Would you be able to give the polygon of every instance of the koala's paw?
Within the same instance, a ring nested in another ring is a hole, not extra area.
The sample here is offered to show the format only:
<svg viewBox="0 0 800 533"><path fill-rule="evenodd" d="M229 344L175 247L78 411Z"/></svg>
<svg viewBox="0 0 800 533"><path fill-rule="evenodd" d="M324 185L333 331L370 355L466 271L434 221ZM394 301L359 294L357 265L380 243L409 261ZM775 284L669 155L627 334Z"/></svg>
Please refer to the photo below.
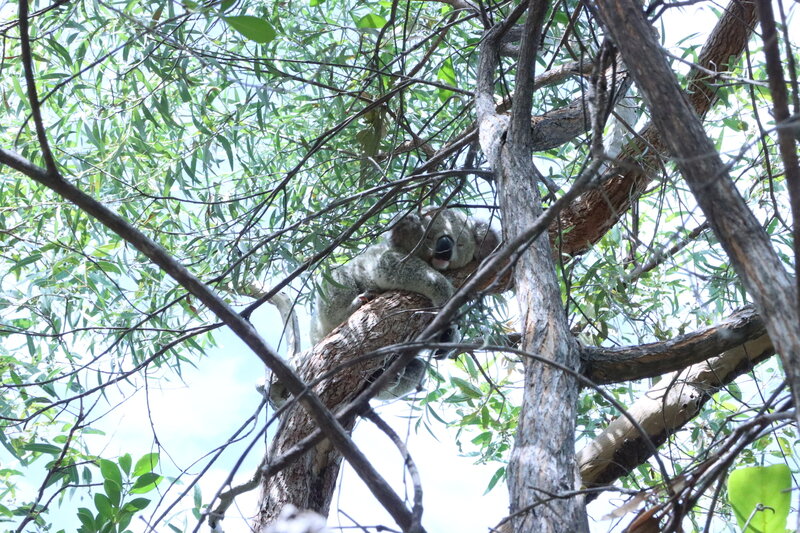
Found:
<svg viewBox="0 0 800 533"><path fill-rule="evenodd" d="M455 291L451 283L444 277L440 275L435 277L430 287L426 286L419 287L416 290L412 289L412 292L416 292L427 296L435 307L441 307L451 298Z"/></svg>
<svg viewBox="0 0 800 533"><path fill-rule="evenodd" d="M477 221L474 227L474 235L476 243L475 255L475 259L481 261L487 257L498 248L501 242L501 237L495 230L490 227L488 223L481 221Z"/></svg>
<svg viewBox="0 0 800 533"><path fill-rule="evenodd" d="M276 381L270 382L266 379L262 379L257 382L255 386L257 391L265 397L271 407L276 411L286 404L290 397L290 393L281 383Z"/></svg>

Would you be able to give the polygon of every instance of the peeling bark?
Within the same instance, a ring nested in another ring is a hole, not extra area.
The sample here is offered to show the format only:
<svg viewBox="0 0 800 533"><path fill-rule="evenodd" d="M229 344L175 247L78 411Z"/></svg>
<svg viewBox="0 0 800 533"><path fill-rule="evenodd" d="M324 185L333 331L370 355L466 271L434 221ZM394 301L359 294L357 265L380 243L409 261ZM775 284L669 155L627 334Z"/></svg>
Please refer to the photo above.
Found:
<svg viewBox="0 0 800 533"><path fill-rule="evenodd" d="M628 411L646 431L649 439L657 446L695 417L713 394L742 374L750 370L758 363L774 355L775 350L768 336L764 334L705 362L694 365L680 372L665 376L630 407ZM643 437L625 417L618 417L602 433L578 453L578 463L584 485L589 486L605 485L613 482L650 458L649 446L644 445Z"/></svg>
<svg viewBox="0 0 800 533"><path fill-rule="evenodd" d="M392 292L381 295L366 304L303 357L297 371L305 383L315 383L312 388L327 407L333 411L351 401L366 387L371 377L380 372L387 365L385 357L369 358L358 362L361 357L387 345L409 339L431 321L432 315L426 299L418 294ZM291 504L300 509L309 509L327 516L341 464L341 455L325 438L291 465L263 481L261 503L256 526L261 527L277 519L285 505ZM294 408L282 418L278 433L271 446L269 457L278 457L318 428L304 410ZM350 417L341 423L349 432L353 428L355 417ZM343 369L322 380L318 379L337 367Z"/></svg>

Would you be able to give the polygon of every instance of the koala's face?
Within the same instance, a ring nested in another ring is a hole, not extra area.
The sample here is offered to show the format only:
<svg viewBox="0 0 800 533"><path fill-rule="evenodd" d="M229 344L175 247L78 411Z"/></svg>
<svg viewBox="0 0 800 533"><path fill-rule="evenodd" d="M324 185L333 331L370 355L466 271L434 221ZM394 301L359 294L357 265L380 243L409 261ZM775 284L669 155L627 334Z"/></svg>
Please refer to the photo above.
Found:
<svg viewBox="0 0 800 533"><path fill-rule="evenodd" d="M465 266L474 258L476 245L472 225L467 216L459 211L447 209L440 211L437 216L434 212L424 214L422 221L425 228L430 224L430 228L420 249L418 255L438 270L456 269Z"/></svg>

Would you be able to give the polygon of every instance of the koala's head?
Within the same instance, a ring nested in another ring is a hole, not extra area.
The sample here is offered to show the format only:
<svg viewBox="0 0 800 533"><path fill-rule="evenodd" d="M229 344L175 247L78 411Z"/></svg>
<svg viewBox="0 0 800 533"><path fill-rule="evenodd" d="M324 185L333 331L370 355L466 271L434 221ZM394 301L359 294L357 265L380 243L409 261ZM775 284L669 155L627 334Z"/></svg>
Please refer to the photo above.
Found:
<svg viewBox="0 0 800 533"><path fill-rule="evenodd" d="M438 270L460 269L474 259L482 260L499 242L499 238L493 230L488 229L488 225L475 223L460 210L429 208L420 215L409 214L397 223L391 232L390 239L392 246L407 252L411 252Z"/></svg>

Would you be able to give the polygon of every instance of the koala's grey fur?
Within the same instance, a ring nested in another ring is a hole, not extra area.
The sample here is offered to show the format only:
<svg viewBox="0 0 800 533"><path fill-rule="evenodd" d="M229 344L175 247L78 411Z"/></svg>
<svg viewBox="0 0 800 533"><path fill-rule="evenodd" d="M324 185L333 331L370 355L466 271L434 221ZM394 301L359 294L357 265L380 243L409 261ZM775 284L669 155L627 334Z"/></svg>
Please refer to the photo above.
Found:
<svg viewBox="0 0 800 533"><path fill-rule="evenodd" d="M451 297L454 291L452 284L440 271L462 268L474 259L483 260L499 245L499 235L486 223L473 220L460 211L449 209L427 209L419 215L415 213L407 215L395 224L386 241L370 246L360 255L331 273L334 283L323 282L316 301L316 314L312 320L311 337L314 345L343 322L374 294L391 290L406 290L420 294L430 299L433 305L439 307ZM378 395L379 399L389 399L407 394L421 383L426 370L425 362L417 358L395 381L392 386ZM454 335L451 331L448 338L452 340Z"/></svg>

